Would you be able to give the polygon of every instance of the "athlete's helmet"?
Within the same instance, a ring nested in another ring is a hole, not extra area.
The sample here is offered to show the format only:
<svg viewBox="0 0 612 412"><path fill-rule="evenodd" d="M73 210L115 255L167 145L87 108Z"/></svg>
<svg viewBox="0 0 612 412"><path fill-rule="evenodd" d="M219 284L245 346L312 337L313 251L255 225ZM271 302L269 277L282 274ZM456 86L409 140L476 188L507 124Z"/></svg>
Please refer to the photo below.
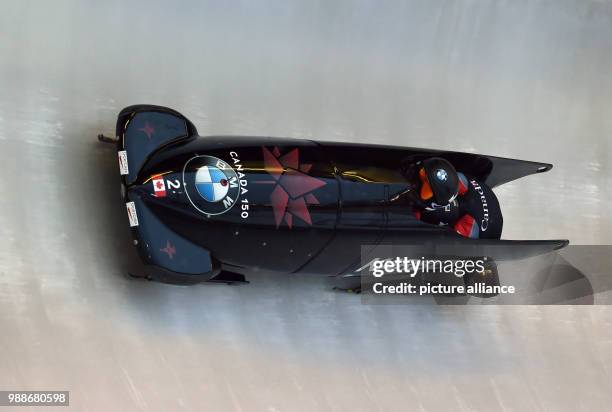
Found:
<svg viewBox="0 0 612 412"><path fill-rule="evenodd" d="M447 205L455 199L458 193L459 185L459 179L456 171L452 164L444 159L435 157L423 160L417 164L419 166L418 173L421 184L420 193L419 193L421 200L440 206Z"/></svg>

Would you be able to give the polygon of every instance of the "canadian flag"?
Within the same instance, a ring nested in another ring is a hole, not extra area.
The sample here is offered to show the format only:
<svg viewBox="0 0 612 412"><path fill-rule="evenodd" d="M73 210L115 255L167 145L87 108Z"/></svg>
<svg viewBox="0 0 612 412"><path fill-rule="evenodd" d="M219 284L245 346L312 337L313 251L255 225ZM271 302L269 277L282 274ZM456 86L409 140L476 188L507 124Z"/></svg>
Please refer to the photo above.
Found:
<svg viewBox="0 0 612 412"><path fill-rule="evenodd" d="M165 197L166 195L166 191L164 179L161 177L157 177L159 178L155 178L152 180L154 189L154 193L155 197Z"/></svg>

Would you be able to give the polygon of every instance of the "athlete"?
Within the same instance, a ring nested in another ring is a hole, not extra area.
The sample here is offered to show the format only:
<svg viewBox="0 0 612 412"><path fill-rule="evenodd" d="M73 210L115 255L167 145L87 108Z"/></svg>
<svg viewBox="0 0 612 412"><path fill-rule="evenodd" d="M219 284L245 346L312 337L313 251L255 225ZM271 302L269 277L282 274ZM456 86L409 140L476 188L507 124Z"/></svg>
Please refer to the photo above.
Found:
<svg viewBox="0 0 612 412"><path fill-rule="evenodd" d="M484 183L456 171L452 164L443 158L433 157L416 163L409 178L413 181L416 189L411 196L417 218L427 223L452 227L457 232L466 238L500 238L503 224L502 216L498 201L491 189Z"/></svg>

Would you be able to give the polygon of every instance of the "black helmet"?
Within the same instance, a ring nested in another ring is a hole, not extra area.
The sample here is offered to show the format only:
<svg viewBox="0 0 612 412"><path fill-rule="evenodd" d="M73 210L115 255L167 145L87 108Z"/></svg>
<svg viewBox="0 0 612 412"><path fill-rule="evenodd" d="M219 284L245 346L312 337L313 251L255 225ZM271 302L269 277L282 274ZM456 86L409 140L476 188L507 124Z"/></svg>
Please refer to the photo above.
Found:
<svg viewBox="0 0 612 412"><path fill-rule="evenodd" d="M421 189L420 196L423 201L429 201L439 205L446 205L453 201L458 194L459 182L458 176L456 171L452 164L444 159L435 157L426 159L420 162L419 175L422 184Z"/></svg>

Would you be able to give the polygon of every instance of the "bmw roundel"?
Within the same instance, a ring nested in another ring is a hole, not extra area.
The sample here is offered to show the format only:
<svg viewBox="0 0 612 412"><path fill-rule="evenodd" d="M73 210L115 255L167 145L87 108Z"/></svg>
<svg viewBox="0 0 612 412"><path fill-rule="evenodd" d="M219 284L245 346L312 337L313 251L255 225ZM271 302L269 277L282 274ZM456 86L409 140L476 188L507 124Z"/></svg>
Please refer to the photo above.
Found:
<svg viewBox="0 0 612 412"><path fill-rule="evenodd" d="M436 172L436 176L438 180L442 181L446 181L448 177L448 176L447 172L443 169L437 169Z"/></svg>
<svg viewBox="0 0 612 412"><path fill-rule="evenodd" d="M219 158L205 155L192 157L185 165L183 172L183 183L189 200L194 207L199 211L208 215L218 215L226 212L233 207L236 203L240 195L240 183L237 174L231 166Z"/></svg>
<svg viewBox="0 0 612 412"><path fill-rule="evenodd" d="M196 173L195 182L196 188L201 197L210 202L217 202L223 200L227 195L229 188L228 177L223 171L215 166L210 166L206 165L199 168Z"/></svg>

